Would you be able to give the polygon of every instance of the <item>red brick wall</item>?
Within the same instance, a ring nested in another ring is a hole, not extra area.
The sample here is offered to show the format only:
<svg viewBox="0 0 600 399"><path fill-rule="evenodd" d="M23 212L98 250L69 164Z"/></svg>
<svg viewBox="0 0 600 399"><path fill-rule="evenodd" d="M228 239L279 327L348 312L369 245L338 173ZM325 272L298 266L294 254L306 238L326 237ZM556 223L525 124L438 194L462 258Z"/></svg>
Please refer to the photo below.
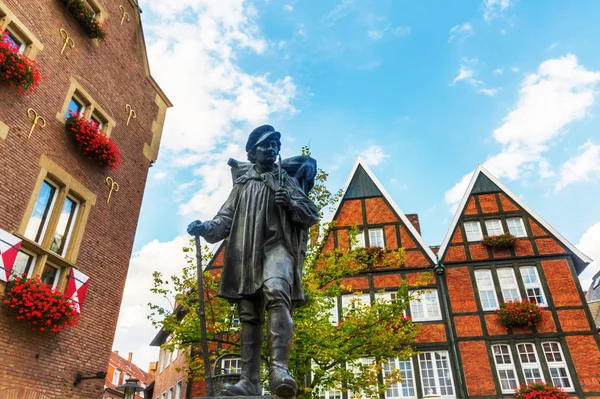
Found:
<svg viewBox="0 0 600 399"><path fill-rule="evenodd" d="M176 386L179 381L182 381L181 399L185 398L185 393L187 388L186 375L186 357L184 354L180 354L177 359L161 372L157 371L157 373L154 382L154 398L146 398L149 399L154 399L157 397L161 398L162 392L167 392L167 398L169 388L173 387L173 398L175 398ZM177 370L179 367L180 371Z"/></svg>
<svg viewBox="0 0 600 399"><path fill-rule="evenodd" d="M551 332L555 332L557 331L555 323L551 313L549 310L546 310L542 312L542 320L536 326L538 332L543 333Z"/></svg>
<svg viewBox="0 0 600 399"><path fill-rule="evenodd" d="M448 292L450 299L451 308L453 313L464 312L476 312L477 308L470 278L469 272L467 267L459 267L455 268L447 268L445 272L448 288Z"/></svg>
<svg viewBox="0 0 600 399"><path fill-rule="evenodd" d="M480 205L480 207L483 213L495 213L499 212L499 211L495 196L494 194L486 194L484 195L479 195L478 198Z"/></svg>
<svg viewBox="0 0 600 399"><path fill-rule="evenodd" d="M406 260L405 267L427 267L432 265L432 262L427 258L423 252L419 251L406 251Z"/></svg>
<svg viewBox="0 0 600 399"><path fill-rule="evenodd" d="M480 243L476 244L472 244L468 246L471 257L474 260L482 260L489 259L488 250L487 252L487 247Z"/></svg>
<svg viewBox="0 0 600 399"><path fill-rule="evenodd" d="M488 334L493 336L498 335L506 335L508 330L500 321L498 316L495 314L485 314L485 318Z"/></svg>
<svg viewBox="0 0 600 399"><path fill-rule="evenodd" d="M535 239L535 243L539 253L542 255L560 254L567 253L564 249L555 239L551 238L544 238L540 239Z"/></svg>
<svg viewBox="0 0 600 399"><path fill-rule="evenodd" d="M454 317L454 321L457 335L459 337L475 337L482 336L482 330L480 321L478 316L462 316L458 317Z"/></svg>
<svg viewBox="0 0 600 399"><path fill-rule="evenodd" d="M376 198L367 198L365 201L367 216L367 220L368 224L375 224L395 222L398 220L394 214L391 208L387 205L382 197L378 197Z"/></svg>
<svg viewBox="0 0 600 399"><path fill-rule="evenodd" d="M403 226L400 227L401 244L403 248L408 249L416 248L417 246L407 231L407 229Z"/></svg>
<svg viewBox="0 0 600 399"><path fill-rule="evenodd" d="M361 200L345 200L342 204L338 215L336 219L337 223L336 225L340 227L346 226L363 225L362 211Z"/></svg>
<svg viewBox="0 0 600 399"><path fill-rule="evenodd" d="M585 313L583 309L575 309L573 310L557 310L557 312L562 329L566 332L575 331L590 331L590 325L588 321Z"/></svg>
<svg viewBox="0 0 600 399"><path fill-rule="evenodd" d="M349 278L344 278L341 283L345 290L351 291L354 290L359 290L368 289L369 287L369 283L367 277L351 277Z"/></svg>
<svg viewBox="0 0 600 399"><path fill-rule="evenodd" d="M388 249L393 250L398 248L397 236L396 235L396 230L394 226L385 226L384 231L385 231L386 247Z"/></svg>
<svg viewBox="0 0 600 399"><path fill-rule="evenodd" d="M377 275L373 276L374 289L391 288L395 288L401 285L402 277L398 274L389 274L387 275Z"/></svg>
<svg viewBox="0 0 600 399"><path fill-rule="evenodd" d="M469 215L477 214L477 208L475 202L475 200L473 196L471 196L468 201L464 211L464 214Z"/></svg>
<svg viewBox="0 0 600 399"><path fill-rule="evenodd" d="M600 353L593 336L568 336L566 339L575 367L578 376L584 392L596 392L600 391Z"/></svg>
<svg viewBox="0 0 600 399"><path fill-rule="evenodd" d="M20 224L40 170L39 161L43 154L69 173L88 189L97 195L97 201L91 210L76 264L91 280L81 320L77 326L56 335L33 332L0 307L0 344L4 361L0 362L0 390L10 387L22 386L54 398L99 398L103 389L103 380L89 380L74 388L73 381L75 373L81 372L86 375L107 369L149 165L143 154L144 144L152 142L152 125L157 116L156 93L146 78L140 51L140 43L135 22L119 25L119 5L123 4L132 17L135 12L127 2L112 0L99 0L110 15L106 25L110 39L108 44L94 45L61 3L54 0L4 0L4 2L45 46L36 59L46 80L41 82L38 92L27 96L20 96L13 90L3 85L0 90L0 119L10 127L7 138L0 141L0 168L4 176L0 201L0 228L15 232ZM82 156L65 132L65 126L54 117L60 112L69 88L71 74L117 123L110 135L121 151L122 165L115 171L100 167ZM44 130L36 129L30 140L26 139L32 122L24 116L30 106L45 118L48 124ZM77 47L67 50L68 57L58 55L62 45L59 28L65 28L74 39ZM121 185L120 191L112 195L110 204L106 204L107 188L105 180L109 174ZM126 103L132 104L138 117L126 128Z"/></svg>
<svg viewBox="0 0 600 399"><path fill-rule="evenodd" d="M581 306L581 300L570 270L567 260L562 259L560 260L545 260L541 262L544 273L555 306L559 307L564 306Z"/></svg>
<svg viewBox="0 0 600 399"><path fill-rule="evenodd" d="M451 262L464 261L468 258L466 258L466 253L465 246L461 245L459 246L451 246L449 247L445 256L444 259L445 262Z"/></svg>
<svg viewBox="0 0 600 399"><path fill-rule="evenodd" d="M496 391L491 369L488 358L486 347L484 341L470 341L468 342L459 342L459 348L461 357L467 386L468 395L473 396L495 395Z"/></svg>
<svg viewBox="0 0 600 399"><path fill-rule="evenodd" d="M420 327L420 333L417 337L415 342L419 343L442 342L446 342L445 328L444 324L422 324Z"/></svg>
<svg viewBox="0 0 600 399"><path fill-rule="evenodd" d="M501 203L502 209L504 212L511 211L518 211L520 208L517 206L509 199L502 193L499 193L499 198Z"/></svg>

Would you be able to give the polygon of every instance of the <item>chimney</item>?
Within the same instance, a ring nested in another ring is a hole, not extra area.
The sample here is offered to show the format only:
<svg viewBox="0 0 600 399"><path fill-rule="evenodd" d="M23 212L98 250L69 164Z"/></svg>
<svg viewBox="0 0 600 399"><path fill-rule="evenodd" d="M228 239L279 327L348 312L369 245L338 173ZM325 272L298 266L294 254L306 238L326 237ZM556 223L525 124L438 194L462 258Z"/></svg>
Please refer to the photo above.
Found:
<svg viewBox="0 0 600 399"><path fill-rule="evenodd" d="M112 351L117 355L119 354L119 351L117 350Z"/></svg>
<svg viewBox="0 0 600 399"><path fill-rule="evenodd" d="M420 226L418 214L405 214L405 215L409 220L413 226L417 231L419 234L420 235L421 235L421 231Z"/></svg>
<svg viewBox="0 0 600 399"><path fill-rule="evenodd" d="M130 352L128 354L128 362L131 363L132 361L133 354L134 353Z"/></svg>

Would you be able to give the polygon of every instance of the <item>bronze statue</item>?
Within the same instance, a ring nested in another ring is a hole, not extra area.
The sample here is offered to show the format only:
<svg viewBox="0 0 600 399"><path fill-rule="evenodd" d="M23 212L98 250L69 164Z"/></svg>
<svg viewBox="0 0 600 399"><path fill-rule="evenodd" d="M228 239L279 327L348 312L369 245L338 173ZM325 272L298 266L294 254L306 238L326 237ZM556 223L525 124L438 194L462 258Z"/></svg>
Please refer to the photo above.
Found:
<svg viewBox="0 0 600 399"><path fill-rule="evenodd" d="M307 195L313 184L316 171L316 162L308 157L295 157L288 164L294 173L294 177L289 176L281 162L275 164L281 148L280 135L272 126L264 125L253 130L246 145L246 152L251 163L244 174L237 178L230 196L213 220L205 222L195 221L188 226L188 233L204 237L207 242L214 243L224 239L228 240L220 286L219 296L237 303L239 318L241 322L241 356L242 366L241 379L237 384L227 386L221 394L229 396L248 396L261 395L260 374L263 337L262 327L265 309L268 313L267 329L270 358L269 383L271 393L280 396L295 396L297 389L297 384L290 375L287 368L293 333L292 310L305 302L301 278L301 271L307 244L308 228L317 222L318 216L317 208Z"/></svg>

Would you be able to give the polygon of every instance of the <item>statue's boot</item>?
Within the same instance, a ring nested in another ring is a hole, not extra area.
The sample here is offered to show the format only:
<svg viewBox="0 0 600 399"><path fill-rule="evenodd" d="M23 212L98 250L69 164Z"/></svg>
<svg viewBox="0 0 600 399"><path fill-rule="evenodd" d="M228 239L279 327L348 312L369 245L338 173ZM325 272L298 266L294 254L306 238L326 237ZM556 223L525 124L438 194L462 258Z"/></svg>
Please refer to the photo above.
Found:
<svg viewBox="0 0 600 399"><path fill-rule="evenodd" d="M269 309L268 324L268 332L270 356L271 360L269 374L270 393L280 396L290 397L296 395L298 389L297 384L288 372L288 364L293 334L293 325L289 309L282 307Z"/></svg>
<svg viewBox="0 0 600 399"><path fill-rule="evenodd" d="M225 396L258 396L262 395L262 391L260 383L261 355L261 350L264 337L261 324L243 323L241 331L241 364L242 368L240 381L235 384L227 386L222 390L221 394Z"/></svg>

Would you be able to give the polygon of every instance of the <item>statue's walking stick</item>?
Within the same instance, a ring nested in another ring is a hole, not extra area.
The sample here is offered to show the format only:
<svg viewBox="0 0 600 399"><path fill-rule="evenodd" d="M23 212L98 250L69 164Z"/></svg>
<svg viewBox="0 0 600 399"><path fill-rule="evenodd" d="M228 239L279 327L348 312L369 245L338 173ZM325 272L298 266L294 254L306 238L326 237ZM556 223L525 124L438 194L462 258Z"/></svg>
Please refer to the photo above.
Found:
<svg viewBox="0 0 600 399"><path fill-rule="evenodd" d="M197 233L195 236L196 257L197 263L198 296L199 303L198 314L200 322L201 338L201 343L203 356L207 396L211 397L213 394L212 381L210 373L210 366L209 353L207 339L206 320L204 303L203 280L202 259L202 255L199 235Z"/></svg>

